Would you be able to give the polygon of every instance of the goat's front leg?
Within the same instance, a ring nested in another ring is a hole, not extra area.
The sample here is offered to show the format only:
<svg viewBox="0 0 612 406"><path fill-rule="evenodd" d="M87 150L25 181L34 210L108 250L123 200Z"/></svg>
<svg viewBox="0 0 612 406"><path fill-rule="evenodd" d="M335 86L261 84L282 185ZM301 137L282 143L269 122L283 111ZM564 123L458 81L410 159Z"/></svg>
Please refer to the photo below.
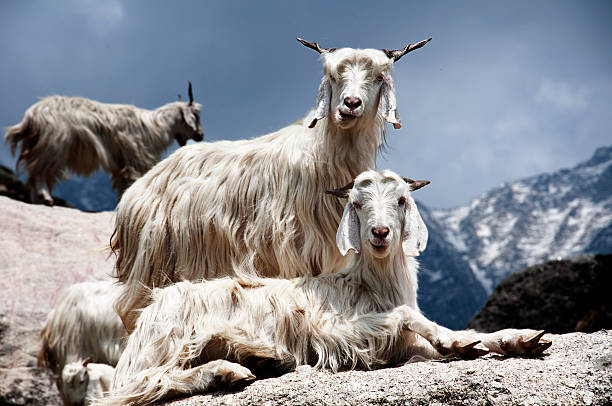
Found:
<svg viewBox="0 0 612 406"><path fill-rule="evenodd" d="M417 310L408 306L401 306L398 310L401 314L403 328L418 334L426 339L438 352L441 356L457 356L463 358L476 358L488 353L489 349L481 343L479 339L468 332L464 331L457 332L441 326L425 317Z"/></svg>
<svg viewBox="0 0 612 406"><path fill-rule="evenodd" d="M252 382L256 378L247 368L236 363L225 360L218 359L193 368L184 370L178 369L170 371L167 375L162 378L164 384L170 389L170 393L175 394L189 394L205 392L215 388L231 388L244 386Z"/></svg>
<svg viewBox="0 0 612 406"><path fill-rule="evenodd" d="M519 329L506 329L491 333L483 333L466 331L481 341L483 345L493 352L505 355L513 355L536 356L540 355L548 348L552 345L551 341L542 338L545 333L543 330Z"/></svg>

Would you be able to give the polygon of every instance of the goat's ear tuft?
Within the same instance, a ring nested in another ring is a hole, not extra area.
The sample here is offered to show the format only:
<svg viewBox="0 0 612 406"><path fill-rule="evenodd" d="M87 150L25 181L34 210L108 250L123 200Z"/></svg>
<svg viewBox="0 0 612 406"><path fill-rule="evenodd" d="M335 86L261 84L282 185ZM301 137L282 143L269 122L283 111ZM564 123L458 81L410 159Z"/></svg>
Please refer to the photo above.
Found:
<svg viewBox="0 0 612 406"><path fill-rule="evenodd" d="M360 228L359 219L355 210L355 209L349 201L345 206L344 212L337 231L336 238L337 246L343 256L352 248L356 253L359 253L360 249Z"/></svg>
<svg viewBox="0 0 612 406"><path fill-rule="evenodd" d="M351 182L341 188L326 190L325 193L333 195L340 198L347 198L349 190L353 188L354 184L354 181L351 181Z"/></svg>
<svg viewBox="0 0 612 406"><path fill-rule="evenodd" d="M309 123L309 128L312 128L316 125L317 121L325 117L329 109L330 104L331 100L331 86L329 78L326 75L322 80L319 88L315 111L313 118L310 124Z"/></svg>
<svg viewBox="0 0 612 406"><path fill-rule="evenodd" d="M392 124L395 129L401 129L401 122L398 115L397 110L397 105L395 91L393 85L392 79L388 75L384 81L381 88L381 92L379 104L379 111L383 118L388 122Z"/></svg>
<svg viewBox="0 0 612 406"><path fill-rule="evenodd" d="M402 247L405 255L410 256L419 256L426 248L428 237L428 230L421 217L413 198L409 196L410 204L406 206L406 217L404 229L402 233Z"/></svg>
<svg viewBox="0 0 612 406"><path fill-rule="evenodd" d="M403 180L411 186L411 191L415 191L431 183L429 180L414 180L406 177L402 177Z"/></svg>

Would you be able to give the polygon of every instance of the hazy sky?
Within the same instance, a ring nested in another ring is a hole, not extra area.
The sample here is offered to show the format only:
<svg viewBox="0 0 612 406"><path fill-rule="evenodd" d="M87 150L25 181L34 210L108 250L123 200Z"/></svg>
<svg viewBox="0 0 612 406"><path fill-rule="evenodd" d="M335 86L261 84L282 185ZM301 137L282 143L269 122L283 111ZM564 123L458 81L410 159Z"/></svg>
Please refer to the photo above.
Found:
<svg viewBox="0 0 612 406"><path fill-rule="evenodd" d="M402 130L388 129L389 146L379 164L410 177L432 179L432 184L417 197L433 209L459 206L505 181L572 166L588 158L598 146L612 144L612 1L436 1L430 2L314 1L300 2L174 1L116 0L14 1L0 0L0 126L7 127L20 121L25 110L41 96L56 94L83 96L105 102L128 103L151 109L185 95L187 79L193 82L195 98L204 105L202 120L207 141L253 137L278 129L303 116L314 105L321 69L317 54L296 42L296 35L328 47L395 48L433 36L433 42L395 63L395 79ZM0 162L13 167L14 159L5 145L0 146Z"/></svg>

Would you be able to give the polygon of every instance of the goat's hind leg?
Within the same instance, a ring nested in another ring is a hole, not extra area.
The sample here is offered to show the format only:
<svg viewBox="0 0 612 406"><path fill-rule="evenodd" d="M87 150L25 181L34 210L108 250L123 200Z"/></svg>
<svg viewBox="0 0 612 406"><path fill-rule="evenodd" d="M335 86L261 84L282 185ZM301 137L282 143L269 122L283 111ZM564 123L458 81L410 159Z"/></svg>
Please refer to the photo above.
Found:
<svg viewBox="0 0 612 406"><path fill-rule="evenodd" d="M418 334L427 340L438 352L442 356L455 356L470 359L479 357L488 353L489 349L481 343L479 338L465 331L454 331L439 325L423 316L419 311L407 306L402 306L400 309L402 316L402 323L404 328Z"/></svg>
<svg viewBox="0 0 612 406"><path fill-rule="evenodd" d="M521 329L506 329L490 333L468 332L476 337L492 352L507 355L532 356L539 356L552 345L551 341L543 338L545 331L541 330Z"/></svg>

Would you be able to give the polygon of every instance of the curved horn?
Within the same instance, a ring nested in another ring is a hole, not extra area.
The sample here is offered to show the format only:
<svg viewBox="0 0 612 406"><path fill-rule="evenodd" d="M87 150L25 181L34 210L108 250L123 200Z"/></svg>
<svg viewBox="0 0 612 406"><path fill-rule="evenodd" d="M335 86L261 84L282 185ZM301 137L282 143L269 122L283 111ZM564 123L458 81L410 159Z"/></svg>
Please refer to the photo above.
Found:
<svg viewBox="0 0 612 406"><path fill-rule="evenodd" d="M412 51L422 47L433 39L431 37L427 39L413 44L408 44L405 48L398 50L393 50L381 49L391 60L392 58L394 62L399 60L403 56L408 53Z"/></svg>
<svg viewBox="0 0 612 406"><path fill-rule="evenodd" d="M190 81L188 81L188 89L189 103L190 107L192 105L194 100L193 99L192 85Z"/></svg>
<svg viewBox="0 0 612 406"><path fill-rule="evenodd" d="M354 184L354 181L351 181L351 182L341 188L335 189L326 190L325 193L334 195L335 196L341 198L347 198L348 196L348 191L353 188Z"/></svg>
<svg viewBox="0 0 612 406"><path fill-rule="evenodd" d="M411 187L411 191L415 191L431 183L429 180L413 180L411 179L406 177L402 177L402 178L405 182L409 183Z"/></svg>
<svg viewBox="0 0 612 406"><path fill-rule="evenodd" d="M306 41L301 38L298 37L297 40L305 46L314 50L318 52L319 53L328 53L333 52L338 48L324 48L319 46L316 42L312 42Z"/></svg>

